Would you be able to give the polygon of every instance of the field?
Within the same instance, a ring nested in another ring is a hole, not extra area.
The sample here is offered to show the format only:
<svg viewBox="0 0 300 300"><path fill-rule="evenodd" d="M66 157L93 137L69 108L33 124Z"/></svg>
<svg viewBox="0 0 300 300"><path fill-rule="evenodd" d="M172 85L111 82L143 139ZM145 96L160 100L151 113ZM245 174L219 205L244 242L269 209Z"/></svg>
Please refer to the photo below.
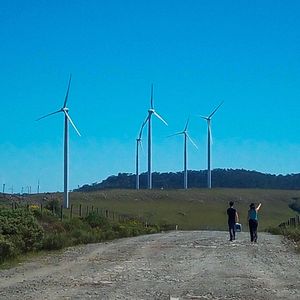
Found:
<svg viewBox="0 0 300 300"><path fill-rule="evenodd" d="M238 211L244 231L247 229L247 210L251 202L257 203L262 202L262 207L259 215L260 231L270 226L276 226L282 222L297 214L287 206L295 199L300 199L300 191L278 190L250 189L191 189L186 191L182 190L105 190L96 192L84 193L80 193L76 192L70 193L70 202L74 207L75 214L80 203L83 207L83 212L86 206L102 209L107 209L122 214L130 214L144 218L148 223L169 224L178 225L178 229L187 230L207 229L218 230L222 230L226 229L226 211L229 201L233 200ZM62 199L62 194L41 194L30 196L31 200L37 200L47 197L47 199L56 198Z"/></svg>

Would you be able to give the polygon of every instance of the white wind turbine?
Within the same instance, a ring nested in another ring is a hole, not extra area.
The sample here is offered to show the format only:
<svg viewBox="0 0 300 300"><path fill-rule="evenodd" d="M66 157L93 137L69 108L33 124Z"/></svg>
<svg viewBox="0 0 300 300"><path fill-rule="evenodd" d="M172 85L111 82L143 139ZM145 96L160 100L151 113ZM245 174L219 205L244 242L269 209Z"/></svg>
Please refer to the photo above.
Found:
<svg viewBox="0 0 300 300"><path fill-rule="evenodd" d="M168 126L167 122L154 110L153 101L153 83L151 86L151 106L149 110L148 111L148 115L144 123L145 125L148 121L148 189L152 189L152 128L151 123L152 115L154 115L159 119L166 125Z"/></svg>
<svg viewBox="0 0 300 300"><path fill-rule="evenodd" d="M169 137L179 135L184 135L184 189L186 189L188 188L188 184L187 167L187 155L188 157L187 148L187 140L189 139L192 144L198 149L197 145L194 142L189 135L187 130L188 128L189 123L189 119L188 119L185 127L183 131L175 133L175 134L169 136Z"/></svg>
<svg viewBox="0 0 300 300"><path fill-rule="evenodd" d="M223 103L223 100L214 110L208 117L202 116L201 117L207 121L208 131L208 141L207 145L208 149L208 160L207 165L208 163L207 170L207 180L208 188L211 189L211 146L212 142L211 125L211 120L213 116L219 108Z"/></svg>
<svg viewBox="0 0 300 300"><path fill-rule="evenodd" d="M56 114L61 112L64 113L64 188L63 207L65 208L69 208L69 192L68 188L69 180L69 171L68 167L69 163L69 144L68 125L69 121L79 136L81 136L78 130L70 117L68 112L69 110L67 107L67 102L69 94L71 80L72 76L70 75L69 81L65 98L64 103L62 108L56 111L46 115L36 120L38 121L51 115Z"/></svg>
<svg viewBox="0 0 300 300"><path fill-rule="evenodd" d="M136 188L138 191L140 187L139 180L139 150L140 146L142 149L142 132L145 125L147 121L148 120L145 120L142 125L138 136L136 140Z"/></svg>

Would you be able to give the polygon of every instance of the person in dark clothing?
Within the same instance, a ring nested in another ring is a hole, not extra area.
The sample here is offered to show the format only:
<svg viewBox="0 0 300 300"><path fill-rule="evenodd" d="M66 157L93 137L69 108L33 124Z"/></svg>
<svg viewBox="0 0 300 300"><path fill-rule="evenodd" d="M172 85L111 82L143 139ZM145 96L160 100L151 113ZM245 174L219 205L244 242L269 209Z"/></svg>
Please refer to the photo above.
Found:
<svg viewBox="0 0 300 300"><path fill-rule="evenodd" d="M228 226L229 230L230 240L231 241L235 240L235 226L237 221L238 223L238 216L237 212L235 208L233 208L234 202L230 200L229 205L230 206L227 210L228 220Z"/></svg>
<svg viewBox="0 0 300 300"><path fill-rule="evenodd" d="M257 237L258 219L258 214L257 214L261 206L261 202L256 208L254 203L252 203L250 204L250 208L248 211L248 218L250 234L251 244L252 242L256 243L257 241Z"/></svg>

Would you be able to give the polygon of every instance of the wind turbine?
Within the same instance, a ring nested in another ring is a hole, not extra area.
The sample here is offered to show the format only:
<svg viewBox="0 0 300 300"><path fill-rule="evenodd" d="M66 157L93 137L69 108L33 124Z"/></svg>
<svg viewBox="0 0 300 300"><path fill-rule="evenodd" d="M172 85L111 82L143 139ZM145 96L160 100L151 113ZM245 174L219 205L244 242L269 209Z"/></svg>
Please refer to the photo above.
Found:
<svg viewBox="0 0 300 300"><path fill-rule="evenodd" d="M194 142L189 135L187 130L188 128L189 123L189 119L188 119L185 126L184 130L180 132L178 132L174 134L169 136L170 137L178 135L184 135L184 189L186 189L188 188L188 184L187 167L187 140L189 139L192 144L198 149L197 145Z"/></svg>
<svg viewBox="0 0 300 300"><path fill-rule="evenodd" d="M136 188L138 191L140 187L139 182L139 150L140 146L142 149L142 132L145 125L147 121L148 120L145 120L142 125L138 136L136 140Z"/></svg>
<svg viewBox="0 0 300 300"><path fill-rule="evenodd" d="M211 189L211 146L212 142L211 125L211 120L213 116L223 103L223 100L213 111L209 116L205 117L206 116L200 116L207 121L208 133L208 140L207 144L208 150L208 160L207 165L208 163L207 170L207 180L208 188Z"/></svg>
<svg viewBox="0 0 300 300"><path fill-rule="evenodd" d="M68 125L69 121L79 136L81 136L78 130L70 117L68 112L69 110L67 107L67 102L69 94L70 86L72 75L70 75L66 94L63 106L62 108L54 112L48 114L36 120L38 121L51 115L53 115L59 113L64 113L64 190L63 207L65 208L69 208L69 192L68 188L69 180L69 171L68 167L69 163L69 150L69 134Z"/></svg>
<svg viewBox="0 0 300 300"><path fill-rule="evenodd" d="M151 105L149 110L148 108L148 115L144 122L145 125L148 121L148 189L152 189L152 125L151 121L152 119L152 115L154 115L159 119L166 125L168 126L167 122L154 110L153 99L153 83L151 86L151 99L150 103Z"/></svg>

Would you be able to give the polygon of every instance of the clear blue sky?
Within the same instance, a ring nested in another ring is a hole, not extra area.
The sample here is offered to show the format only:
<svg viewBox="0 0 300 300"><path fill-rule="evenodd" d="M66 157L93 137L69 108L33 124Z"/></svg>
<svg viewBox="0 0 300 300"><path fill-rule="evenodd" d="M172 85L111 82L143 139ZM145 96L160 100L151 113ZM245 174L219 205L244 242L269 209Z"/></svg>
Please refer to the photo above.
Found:
<svg viewBox="0 0 300 300"><path fill-rule="evenodd" d="M215 1L211 0L159 1L64 1L12 1L1 1L0 18L0 91L1 95L0 142L0 185L6 182L6 192L14 185L14 192L20 192L22 187L31 186L34 193L39 179L42 191L61 191L63 187L63 115L55 115L37 122L36 118L62 107L70 72L73 76L69 99L70 114L81 133L81 138L70 127L70 189L86 183L98 182L110 175L120 172L135 172L135 139L149 107L150 85L154 83L155 108L169 123L168 128L158 120L153 121L153 171L182 171L182 137L165 137L184 128L187 117L191 114L190 133L200 150L189 147L189 169L197 170L206 168L206 122L196 115L208 115L221 100L225 102L212 121L214 168L242 168L277 174L300 173L300 136L299 132L300 96L300 1ZM146 153L141 156L141 169L146 172ZM148 145L144 134L144 149Z"/></svg>

